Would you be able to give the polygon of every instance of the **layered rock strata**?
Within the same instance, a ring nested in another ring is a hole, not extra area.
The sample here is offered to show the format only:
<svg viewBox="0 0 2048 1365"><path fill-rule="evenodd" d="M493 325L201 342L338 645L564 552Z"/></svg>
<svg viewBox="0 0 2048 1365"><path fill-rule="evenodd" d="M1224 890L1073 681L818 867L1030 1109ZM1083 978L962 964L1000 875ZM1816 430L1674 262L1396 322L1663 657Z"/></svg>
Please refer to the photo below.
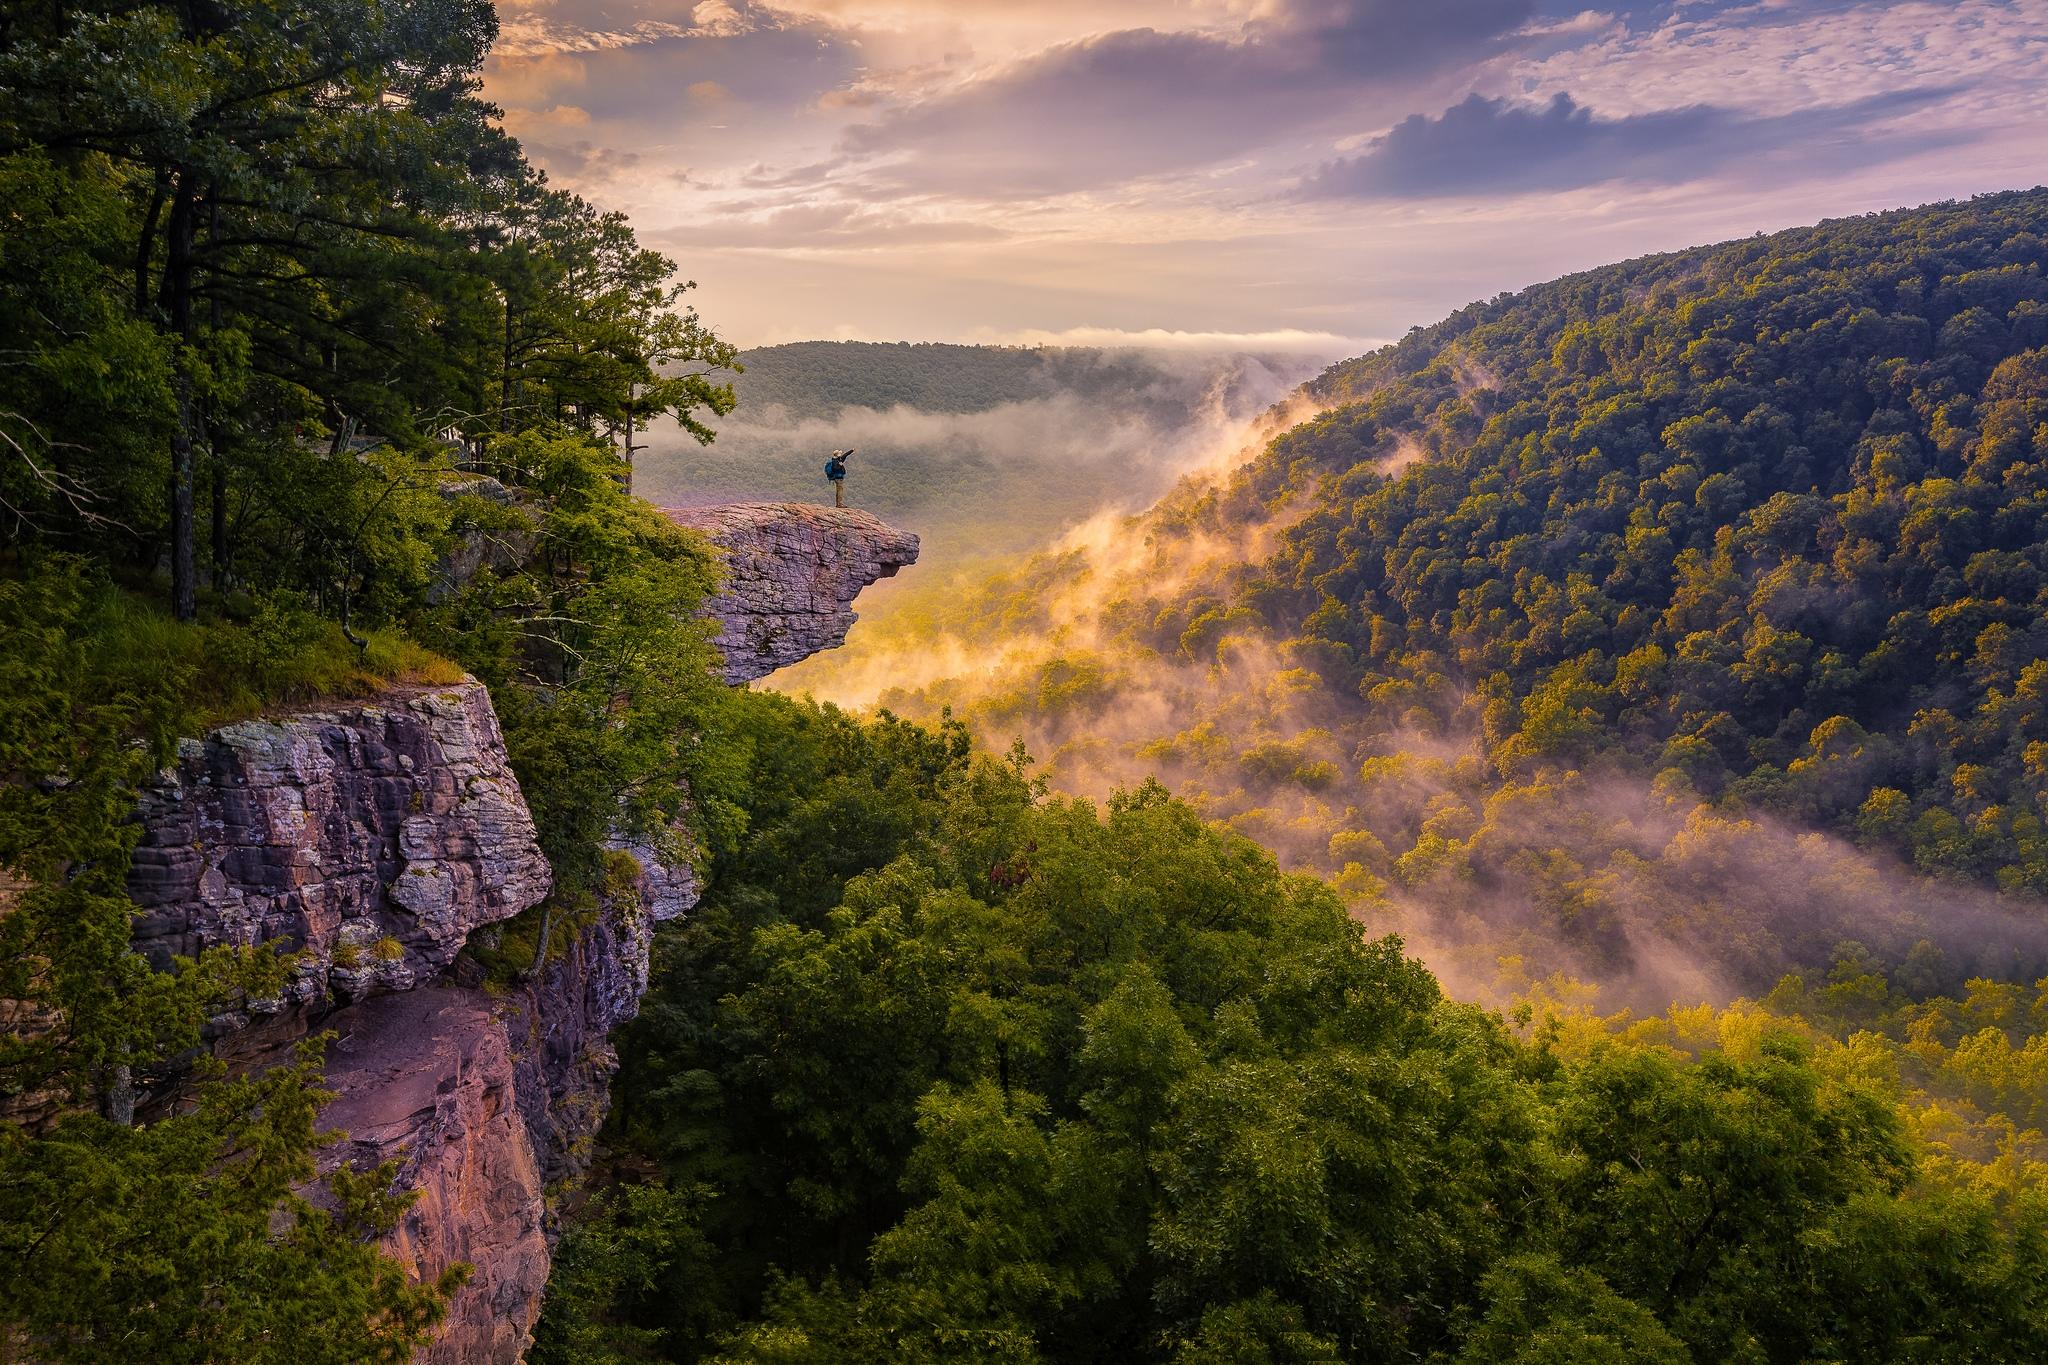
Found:
<svg viewBox="0 0 2048 1365"><path fill-rule="evenodd" d="M648 985L654 925L687 913L697 902L697 884L687 864L672 865L646 844L625 845L638 870L635 887L628 893L607 897L563 949L510 996L504 1016L518 1071L517 1098L544 1180L551 1186L580 1177L588 1167L592 1143L607 1113L610 1081L619 1063L611 1035L636 1016Z"/></svg>
<svg viewBox="0 0 2048 1365"><path fill-rule="evenodd" d="M898 531L864 511L785 503L748 503L663 511L674 523L703 532L723 551L727 576L706 612L721 623L719 643L726 662L725 681L739 686L842 643L857 618L850 606L862 589L916 561L920 544L916 535Z"/></svg>
<svg viewBox="0 0 2048 1365"><path fill-rule="evenodd" d="M532 1016L547 1014L552 1030L579 1033L578 1002L551 999L541 987L505 1000L448 978L471 933L513 918L544 900L553 882L485 687L471 679L443 687L396 687L371 700L230 725L180 744L175 762L141 798L142 836L131 871L136 947L160 967L213 946L274 944L297 954L286 990L212 1021L212 1050L237 1068L270 1066L310 1031L332 1031L326 1082L337 1098L322 1112L322 1127L349 1135L323 1158L367 1169L395 1161L398 1187L420 1195L385 1248L425 1279L462 1260L473 1273L451 1306L447 1328L421 1359L440 1365L520 1359L547 1281L546 1172L563 1166L545 1134L595 1123L550 1121L551 1105L602 1114L602 1079L591 1072L551 1075L549 1049L527 1046ZM645 945L619 967L633 984L613 988L594 1016L613 1027L620 993L645 989ZM577 939L577 964L613 948ZM595 1082L597 1099L579 1104L570 1094Z"/></svg>
<svg viewBox="0 0 2048 1365"><path fill-rule="evenodd" d="M473 1270L451 1303L446 1328L418 1359L433 1365L518 1361L525 1350L550 1271L550 1245L544 1229L544 1176L522 1113L515 1048L497 1003L481 991L438 985L354 1004L323 1021L336 1035L327 1058L327 1083L338 1095L321 1114L323 1127L349 1135L327 1157L369 1170L388 1160L397 1163L396 1187L420 1194L384 1248L426 1280L461 1261Z"/></svg>
<svg viewBox="0 0 2048 1365"><path fill-rule="evenodd" d="M477 926L511 918L545 898L552 881L486 690L472 678L451 686L395 688L372 701L232 725L181 743L175 763L144 796L139 813L144 833L133 862L129 890L138 907L135 946L160 969L211 946L280 943L301 953L283 998L254 1005L263 1012L408 988L445 970Z"/></svg>

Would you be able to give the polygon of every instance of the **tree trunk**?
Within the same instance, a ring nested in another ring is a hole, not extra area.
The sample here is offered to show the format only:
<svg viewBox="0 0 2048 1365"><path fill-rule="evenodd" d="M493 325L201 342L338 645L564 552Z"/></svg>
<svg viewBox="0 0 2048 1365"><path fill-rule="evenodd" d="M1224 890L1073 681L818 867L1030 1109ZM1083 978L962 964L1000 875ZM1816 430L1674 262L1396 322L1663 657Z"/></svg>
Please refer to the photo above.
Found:
<svg viewBox="0 0 2048 1365"><path fill-rule="evenodd" d="M170 484L172 610L179 621L196 619L194 470L197 417L189 352L194 340L191 301L195 198L189 171L179 171L172 194L167 253L162 292L168 323L177 349L173 382L176 417L171 442Z"/></svg>
<svg viewBox="0 0 2048 1365"><path fill-rule="evenodd" d="M502 434L511 434L511 406L513 398L513 308L508 290L504 296L504 321L502 342L499 429Z"/></svg>
<svg viewBox="0 0 2048 1365"><path fill-rule="evenodd" d="M624 449L625 472L624 481L625 492L631 497L633 491L633 481L635 448L633 440L634 434L633 403L633 386L629 381L627 399L625 406Z"/></svg>
<svg viewBox="0 0 2048 1365"><path fill-rule="evenodd" d="M211 579L214 592L218 594L226 590L231 569L228 508L229 484L227 461L222 451L219 424L209 415L206 424L207 446L211 478L210 525ZM220 300L216 294L209 300L209 326L217 337L222 324ZM220 229L220 209L217 201L211 205L208 230L210 244L218 238Z"/></svg>
<svg viewBox="0 0 2048 1365"><path fill-rule="evenodd" d="M165 198L165 183L159 178L148 207L138 239L134 267L135 306L138 317L147 319L151 310L150 276L156 238L160 227Z"/></svg>
<svg viewBox="0 0 2048 1365"><path fill-rule="evenodd" d="M209 443L211 476L211 569L213 590L218 594L226 589L231 570L231 560L229 552L229 485L227 464L216 440Z"/></svg>
<svg viewBox="0 0 2048 1365"><path fill-rule="evenodd" d="M103 1068L100 1079L99 1110L104 1119L124 1127L132 1127L134 1122L135 1094L131 1069L124 1063Z"/></svg>

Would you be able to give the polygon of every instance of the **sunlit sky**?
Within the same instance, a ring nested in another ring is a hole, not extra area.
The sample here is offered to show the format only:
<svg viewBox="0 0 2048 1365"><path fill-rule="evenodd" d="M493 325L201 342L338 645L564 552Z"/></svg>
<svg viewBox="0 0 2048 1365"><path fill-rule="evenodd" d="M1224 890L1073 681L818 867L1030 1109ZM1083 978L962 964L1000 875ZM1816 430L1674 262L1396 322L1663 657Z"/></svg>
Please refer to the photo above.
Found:
<svg viewBox="0 0 2048 1365"><path fill-rule="evenodd" d="M1587 9L1569 0L789 0L506 0L487 91L552 180L632 216L644 240L678 259L707 321L742 346L814 338L1097 343L1128 339L1349 353L1478 298L1614 259L1833 217L2048 181L2048 0L1664 0Z"/></svg>

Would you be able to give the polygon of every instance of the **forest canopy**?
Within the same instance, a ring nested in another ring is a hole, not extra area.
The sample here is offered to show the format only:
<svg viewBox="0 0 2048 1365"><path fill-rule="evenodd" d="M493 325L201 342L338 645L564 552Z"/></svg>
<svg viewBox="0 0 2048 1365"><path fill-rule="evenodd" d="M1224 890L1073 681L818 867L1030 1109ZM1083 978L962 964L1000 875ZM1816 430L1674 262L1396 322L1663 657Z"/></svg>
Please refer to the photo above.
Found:
<svg viewBox="0 0 2048 1365"><path fill-rule="evenodd" d="M2009 196L1638 262L1494 301L1317 380L1324 414L1275 438L1236 476L1177 490L1113 573L1081 546L906 620L1036 636L1023 681L925 725L721 687L701 608L716 560L630 491L650 421L708 440L738 356L692 313L676 264L530 167L479 90L497 16L482 0L103 1L0 9L0 914L0 1336L49 1361L405 1361L432 1334L463 1269L420 1283L377 1248L408 1210L394 1167L321 1170L322 1038L260 1075L230 1075L202 1046L221 1011L277 990L290 956L224 947L156 972L130 946L134 797L185 734L272 708L471 674L489 687L555 888L473 959L492 990L538 970L603 902L621 836L700 867L703 905L661 935L597 1179L575 1195L534 1357L546 1361L700 1360L2033 1361L2048 1355L2043 991L1949 952L1887 901L1866 946L1796 935L1734 892L1755 849L1783 837L1850 894L1887 850L2010 911L2043 884L2041 674L2044 197ZM1453 998L1385 927L1407 896L1529 910L1617 959L1650 917L1737 942L1756 1000L1610 1016L1536 969L1505 1013ZM1055 795L1026 752L972 737L1038 724L1055 775L1099 759L1103 800ZM1594 782L1654 793L1624 823ZM1146 736L1115 728L1121 712L1174 721Z"/></svg>
<svg viewBox="0 0 2048 1365"><path fill-rule="evenodd" d="M533 1357L536 1361L1316 1361L1573 1362L2030 1360L2048 1345L2041 1165L1999 1145L2037 1106L2037 992L1988 986L1966 999L1911 1003L1870 973L1720 1012L1708 1006L1657 1020L1602 1020L1560 1000L1533 1000L1507 1017L1449 999L1397 941L1364 933L1334 893L1148 784L1100 805L1048 795L1020 754L998 763L953 724L930 730L757 693L737 698L751 778L735 787L749 832L717 866L702 907L663 938L653 994L629 1034L612 1132L612 1180L565 1242Z"/></svg>

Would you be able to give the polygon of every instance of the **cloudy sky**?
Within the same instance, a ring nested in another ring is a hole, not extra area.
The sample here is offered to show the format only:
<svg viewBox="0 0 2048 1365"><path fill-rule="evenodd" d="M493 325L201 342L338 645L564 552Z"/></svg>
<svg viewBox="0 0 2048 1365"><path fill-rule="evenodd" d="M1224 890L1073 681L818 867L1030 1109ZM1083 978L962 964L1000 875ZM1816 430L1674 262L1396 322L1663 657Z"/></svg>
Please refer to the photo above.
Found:
<svg viewBox="0 0 2048 1365"><path fill-rule="evenodd" d="M1111 340L1128 335L1348 353L1475 299L1613 259L1837 216L2048 182L2048 0L1615 0L1593 9L1570 0L638 0L500 0L504 31L487 80L511 128L556 181L634 217L644 239L679 259L709 323L743 346L817 337L978 341Z"/></svg>

